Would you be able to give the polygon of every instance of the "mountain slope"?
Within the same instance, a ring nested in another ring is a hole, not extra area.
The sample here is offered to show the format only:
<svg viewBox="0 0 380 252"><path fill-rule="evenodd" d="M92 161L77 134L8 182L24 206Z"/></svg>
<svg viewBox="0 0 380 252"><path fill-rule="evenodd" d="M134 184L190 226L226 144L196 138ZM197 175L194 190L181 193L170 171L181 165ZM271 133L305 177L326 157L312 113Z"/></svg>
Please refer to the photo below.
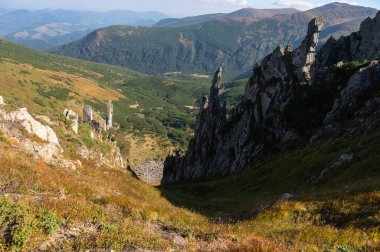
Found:
<svg viewBox="0 0 380 252"><path fill-rule="evenodd" d="M46 9L34 11L26 10L18 10L5 13L0 20L0 36L17 43L37 49L46 49L73 41L81 38L91 31L98 28L116 24L141 25L151 25L166 16L157 12L143 12L139 13L130 11L123 11L119 10L103 12L83 11L55 10ZM45 43L41 45L36 42L41 41Z"/></svg>
<svg viewBox="0 0 380 252"><path fill-rule="evenodd" d="M69 107L81 116L83 104L90 104L105 118L105 105L108 99L114 100L114 120L130 138L132 144L136 141L142 152L135 155L131 160L141 160L152 157L151 148L155 148L155 153L159 156L165 156L172 145L185 146L191 133L191 128L194 123L192 116L196 108L196 102L201 95L207 92L208 86L208 78L188 77L184 78L160 77L152 77L123 68L86 62L74 59L34 51L4 40L0 39L0 85L2 89L0 93L11 107L27 106L33 114L46 114L56 117L60 117L64 108Z"/></svg>
<svg viewBox="0 0 380 252"><path fill-rule="evenodd" d="M355 19L363 19L376 13L376 9L366 8L344 4L329 4L324 7L288 15L279 15L269 18L256 20L224 19L210 21L205 23L181 27L142 27L114 26L97 30L80 40L51 50L54 53L92 61L124 66L147 73L183 72L190 73L204 73L209 74L220 65L224 65L225 74L229 77L241 74L258 62L277 45L283 43L295 45L306 31L307 23L311 18L321 15L325 18L325 28ZM336 32L333 28L330 32Z"/></svg>

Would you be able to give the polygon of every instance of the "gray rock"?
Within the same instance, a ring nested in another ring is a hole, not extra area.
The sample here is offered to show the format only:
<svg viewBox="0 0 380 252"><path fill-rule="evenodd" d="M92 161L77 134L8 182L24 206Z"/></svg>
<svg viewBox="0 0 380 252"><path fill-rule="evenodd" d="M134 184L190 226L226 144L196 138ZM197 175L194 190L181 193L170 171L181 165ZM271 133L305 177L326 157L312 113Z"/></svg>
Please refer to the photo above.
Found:
<svg viewBox="0 0 380 252"><path fill-rule="evenodd" d="M83 122L88 123L89 123L93 120L93 116L92 107L88 105L85 105L83 109Z"/></svg>
<svg viewBox="0 0 380 252"><path fill-rule="evenodd" d="M15 122L19 122L29 134L34 134L40 138L41 140L54 144L59 145L59 143L58 138L53 130L48 126L43 125L39 122L37 121L28 113L27 108L21 108L14 111L10 112L8 116L11 121Z"/></svg>
<svg viewBox="0 0 380 252"><path fill-rule="evenodd" d="M113 105L111 100L109 100L107 104L107 110L106 125L106 129L108 130L112 128L113 122Z"/></svg>
<svg viewBox="0 0 380 252"><path fill-rule="evenodd" d="M323 25L322 17L318 17L309 22L308 26L308 30L306 38L303 41L300 47L294 50L294 54L292 64L297 68L296 73L297 77L301 80L303 80L302 84L306 84L310 81L311 77L310 69L315 60L316 50L318 43L319 37L319 33L321 32Z"/></svg>
<svg viewBox="0 0 380 252"><path fill-rule="evenodd" d="M76 134L78 134L79 124L79 118L78 114L73 111L70 109L65 108L63 113L65 117L66 120L70 121L72 131Z"/></svg>

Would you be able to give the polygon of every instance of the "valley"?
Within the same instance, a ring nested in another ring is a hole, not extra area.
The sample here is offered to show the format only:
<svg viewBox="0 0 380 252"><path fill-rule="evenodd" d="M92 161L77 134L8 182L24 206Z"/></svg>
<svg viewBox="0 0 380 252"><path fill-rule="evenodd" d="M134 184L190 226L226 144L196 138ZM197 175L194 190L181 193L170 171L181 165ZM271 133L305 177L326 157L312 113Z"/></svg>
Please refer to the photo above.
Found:
<svg viewBox="0 0 380 252"><path fill-rule="evenodd" d="M141 11L111 10L113 1L101 11L46 9L41 10L11 9L12 4L0 5L0 71L0 251L120 251L124 252L199 251L234 251L371 252L380 251L380 14L376 8L343 3L313 4L313 8L301 10L273 3L266 9L251 8L242 2L218 1L227 11L175 18L164 15L154 2L124 3L118 2L118 6L145 6ZM174 6L207 6L207 1L175 2L168 0Z"/></svg>

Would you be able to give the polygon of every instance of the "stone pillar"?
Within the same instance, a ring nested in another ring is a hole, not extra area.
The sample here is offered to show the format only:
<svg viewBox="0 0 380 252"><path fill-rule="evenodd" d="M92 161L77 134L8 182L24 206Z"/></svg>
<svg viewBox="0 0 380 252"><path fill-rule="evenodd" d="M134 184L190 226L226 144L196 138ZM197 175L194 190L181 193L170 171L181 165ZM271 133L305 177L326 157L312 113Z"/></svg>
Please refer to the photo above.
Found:
<svg viewBox="0 0 380 252"><path fill-rule="evenodd" d="M86 123L88 123L92 121L93 119L92 107L88 105L85 105L83 109L83 121Z"/></svg>
<svg viewBox="0 0 380 252"><path fill-rule="evenodd" d="M107 110L106 125L106 129L108 130L112 128L113 120L113 105L111 100L109 100L107 104Z"/></svg>
<svg viewBox="0 0 380 252"><path fill-rule="evenodd" d="M63 113L64 113L65 119L71 122L71 127L74 133L78 134L78 130L79 126L78 122L79 118L77 114L73 111L69 109L66 108Z"/></svg>

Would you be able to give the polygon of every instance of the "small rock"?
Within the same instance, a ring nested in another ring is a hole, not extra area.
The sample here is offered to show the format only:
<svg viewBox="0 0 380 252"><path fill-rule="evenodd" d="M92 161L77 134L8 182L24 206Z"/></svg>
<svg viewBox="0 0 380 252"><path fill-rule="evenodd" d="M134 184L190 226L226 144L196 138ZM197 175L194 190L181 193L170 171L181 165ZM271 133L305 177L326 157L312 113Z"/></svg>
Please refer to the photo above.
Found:
<svg viewBox="0 0 380 252"><path fill-rule="evenodd" d="M278 202L285 201L293 201L298 199L298 197L293 195L289 193L286 193L282 194L278 200Z"/></svg>

